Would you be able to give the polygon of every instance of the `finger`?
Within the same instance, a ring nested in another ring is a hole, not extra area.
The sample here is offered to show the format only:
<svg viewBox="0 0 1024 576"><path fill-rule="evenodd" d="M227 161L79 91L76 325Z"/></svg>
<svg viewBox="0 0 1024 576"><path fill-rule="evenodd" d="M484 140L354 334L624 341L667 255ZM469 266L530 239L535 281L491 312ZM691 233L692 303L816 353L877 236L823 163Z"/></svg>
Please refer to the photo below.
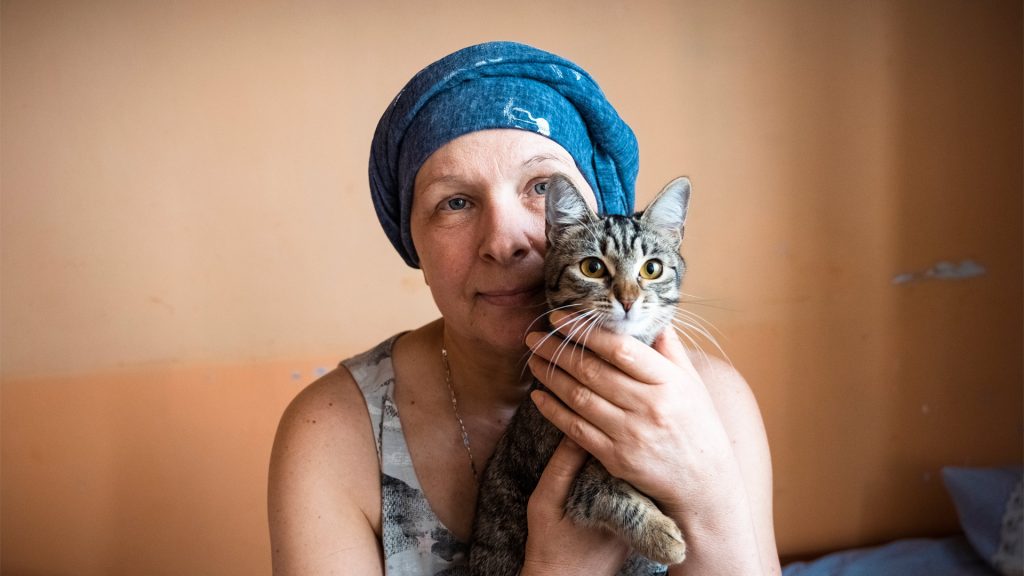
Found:
<svg viewBox="0 0 1024 576"><path fill-rule="evenodd" d="M583 384L564 370L538 356L534 356L527 362L534 375L571 410L603 430L616 425L622 420L626 406L616 404L614 399L605 398L593 388ZM617 396L621 396L620 402L626 404L626 396L620 392Z"/></svg>
<svg viewBox="0 0 1024 576"><path fill-rule="evenodd" d="M602 454L606 453L612 443L611 438L598 428L568 408L547 392L536 390L531 393L531 398L543 416L547 419L566 436L599 459Z"/></svg>
<svg viewBox="0 0 1024 576"><path fill-rule="evenodd" d="M581 340L580 333L573 329L572 319L559 310L550 314L551 322L555 328L565 339L579 342L602 358L620 367L628 374L642 380L649 375L644 369L643 359L651 356L651 348L635 338L628 335L601 329L587 332Z"/></svg>
<svg viewBox="0 0 1024 576"><path fill-rule="evenodd" d="M563 319L554 325L555 330L549 332L553 342L557 343L552 359L558 359L566 350L570 351L569 358L572 359L573 355L578 352L582 353L586 351L586 345L589 335L597 329L598 317L587 313L577 313L575 314L565 314Z"/></svg>
<svg viewBox="0 0 1024 576"><path fill-rule="evenodd" d="M592 391L598 397L620 408L628 408L631 402L630 387L638 385L620 370L579 344L559 336L542 338L539 333L527 334L526 342L533 352L529 364L535 376L543 382L574 409L579 410L582 405L571 403L571 393L580 394L579 402L590 400L584 396ZM583 384L588 390L577 390L564 378L568 378L575 384ZM564 371L564 375L561 379L556 377L556 371Z"/></svg>
<svg viewBox="0 0 1024 576"><path fill-rule="evenodd" d="M653 348L673 363L690 373L696 376L697 372L684 346L673 328L669 327L660 333L653 344Z"/></svg>
<svg viewBox="0 0 1024 576"><path fill-rule="evenodd" d="M562 507L567 499L573 482L586 460L589 453L569 438L563 438L559 445L553 453L541 475L534 493L540 499L542 504L554 507Z"/></svg>
<svg viewBox="0 0 1024 576"><path fill-rule="evenodd" d="M652 383L663 383L671 381L674 367L664 356L635 338L601 329L597 329L586 333L586 348L613 365L630 377L641 382ZM574 334L571 329L571 324L566 322L561 312L555 312L551 315L553 326L568 339L579 341L579 334ZM590 381L580 378L585 383L589 385ZM581 376L569 370L575 376Z"/></svg>

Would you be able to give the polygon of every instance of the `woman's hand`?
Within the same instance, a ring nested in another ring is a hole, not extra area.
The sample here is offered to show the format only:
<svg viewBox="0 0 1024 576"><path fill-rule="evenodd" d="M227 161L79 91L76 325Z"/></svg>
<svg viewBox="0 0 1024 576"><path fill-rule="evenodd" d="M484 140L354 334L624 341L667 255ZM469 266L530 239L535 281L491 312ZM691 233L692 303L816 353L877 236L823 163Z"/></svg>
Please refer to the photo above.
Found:
<svg viewBox="0 0 1024 576"><path fill-rule="evenodd" d="M616 574L627 557L628 548L620 538L604 529L580 527L564 515L564 506L572 484L588 455L579 445L565 437L556 449L548 463L529 501L527 512L528 522L528 536L522 576L533 576L550 574L565 575L580 574L591 576Z"/></svg>
<svg viewBox="0 0 1024 576"><path fill-rule="evenodd" d="M682 529L689 549L686 561L670 569L671 574L731 575L778 574L780 570L772 526L770 454L756 401L741 376L729 367L709 363L698 372L672 328L664 331L650 348L634 338L601 330L585 332L585 347L572 339L573 323L565 314L550 315L559 337L544 338L542 334L530 333L525 341L534 351L529 363L533 373L554 395L535 390L531 396L542 414L571 439L599 460L612 473L651 497Z"/></svg>
<svg viewBox="0 0 1024 576"><path fill-rule="evenodd" d="M587 334L585 349L579 344L550 337L542 342L540 335L530 334L526 341L535 352L530 361L532 371L562 402L542 392L534 392L534 399L543 415L564 433L597 458L615 476L628 482L657 501L666 512L674 511L700 500L702 489L721 477L721 469L735 464L727 436L708 392L680 342L672 330L666 330L651 348L631 337L595 329ZM556 312L551 320L563 335L572 333L573 322Z"/></svg>

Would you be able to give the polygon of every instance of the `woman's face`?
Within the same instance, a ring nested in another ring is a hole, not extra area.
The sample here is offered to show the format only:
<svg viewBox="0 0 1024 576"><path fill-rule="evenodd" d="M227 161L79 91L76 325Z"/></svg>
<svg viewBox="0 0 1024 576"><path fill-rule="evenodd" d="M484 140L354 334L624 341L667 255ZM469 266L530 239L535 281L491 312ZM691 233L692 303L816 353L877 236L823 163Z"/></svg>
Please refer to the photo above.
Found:
<svg viewBox="0 0 1024 576"><path fill-rule="evenodd" d="M545 252L544 189L549 176L560 171L571 177L593 206L597 205L592 192L567 151L552 140L527 131L506 129L474 132L455 139L433 153L421 167L415 179L410 228L423 274L449 331L511 353L521 353L525 332L545 312L543 257Z"/></svg>

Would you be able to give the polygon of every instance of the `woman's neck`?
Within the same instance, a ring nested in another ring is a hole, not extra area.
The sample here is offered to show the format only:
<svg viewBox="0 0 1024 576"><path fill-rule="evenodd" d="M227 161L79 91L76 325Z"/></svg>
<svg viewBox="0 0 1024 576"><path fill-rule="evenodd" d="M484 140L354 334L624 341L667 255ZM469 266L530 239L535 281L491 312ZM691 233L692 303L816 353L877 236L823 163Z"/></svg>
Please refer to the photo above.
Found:
<svg viewBox="0 0 1024 576"><path fill-rule="evenodd" d="M514 411L525 396L532 380L532 375L526 366L527 352L525 345L520 350L504 350L462 337L454 330L445 327L444 320L437 322L439 349L444 347L448 356L451 384L459 398L460 410L464 406L467 414L479 412Z"/></svg>

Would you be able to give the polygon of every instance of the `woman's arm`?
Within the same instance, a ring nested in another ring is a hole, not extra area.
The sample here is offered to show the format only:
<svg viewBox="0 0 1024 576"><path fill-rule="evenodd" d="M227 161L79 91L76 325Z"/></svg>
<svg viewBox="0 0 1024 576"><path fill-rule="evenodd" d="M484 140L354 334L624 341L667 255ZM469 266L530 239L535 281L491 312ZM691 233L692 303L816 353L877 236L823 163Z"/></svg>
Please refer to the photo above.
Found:
<svg viewBox="0 0 1024 576"><path fill-rule="evenodd" d="M530 368L565 404L536 391L534 396L542 413L578 444L599 459L612 474L626 480L654 499L664 511L677 520L689 542L688 560L673 569L673 574L770 574L778 572L771 516L771 471L764 431L755 401L740 376L725 365L694 367L675 334L668 330L651 348L631 338L597 330L588 335L587 351L563 353L550 368L558 342L548 341L538 347ZM538 338L530 337L527 344L536 345ZM706 382L700 372L711 374Z"/></svg>
<svg viewBox="0 0 1024 576"><path fill-rule="evenodd" d="M768 441L760 411L754 395L744 378L730 365L716 359L694 359L694 363L706 386L729 438L733 455L738 466L743 491L746 497L747 506L740 506L741 511L748 510L752 523L763 574L770 576L775 576L781 573L774 530L772 468ZM693 565L684 567L692 574L704 574Z"/></svg>
<svg viewBox="0 0 1024 576"><path fill-rule="evenodd" d="M282 417L275 440L269 470L268 509L274 575L383 574L382 556L376 533L379 529L380 478L374 441L364 400L347 370L337 369L310 385L293 400Z"/></svg>
<svg viewBox="0 0 1024 576"><path fill-rule="evenodd" d="M603 529L580 527L565 515L565 503L575 479L589 455L579 445L564 437L547 464L529 501L527 510L528 532L524 564L519 576L599 576L616 574L628 555L628 546L616 535Z"/></svg>

